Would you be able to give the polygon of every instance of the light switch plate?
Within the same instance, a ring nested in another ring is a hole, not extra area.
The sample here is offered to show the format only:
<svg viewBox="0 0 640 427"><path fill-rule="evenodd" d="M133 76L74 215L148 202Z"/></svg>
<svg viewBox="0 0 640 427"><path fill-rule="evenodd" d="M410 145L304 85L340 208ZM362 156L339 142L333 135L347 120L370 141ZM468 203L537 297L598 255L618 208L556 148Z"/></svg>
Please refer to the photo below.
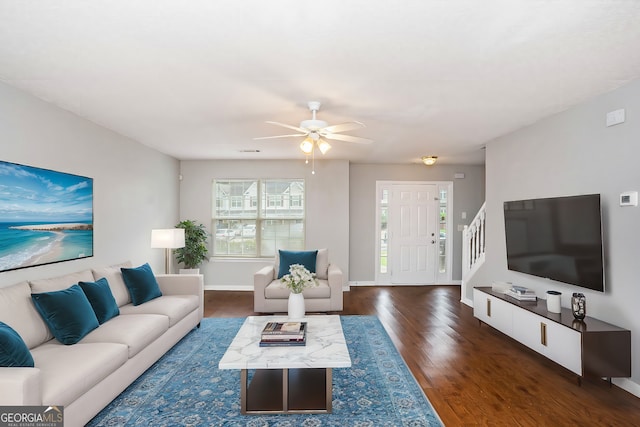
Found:
<svg viewBox="0 0 640 427"><path fill-rule="evenodd" d="M612 111L606 114L606 125L607 127L616 125L624 122L625 120L625 111L624 109L620 109L618 110Z"/></svg>

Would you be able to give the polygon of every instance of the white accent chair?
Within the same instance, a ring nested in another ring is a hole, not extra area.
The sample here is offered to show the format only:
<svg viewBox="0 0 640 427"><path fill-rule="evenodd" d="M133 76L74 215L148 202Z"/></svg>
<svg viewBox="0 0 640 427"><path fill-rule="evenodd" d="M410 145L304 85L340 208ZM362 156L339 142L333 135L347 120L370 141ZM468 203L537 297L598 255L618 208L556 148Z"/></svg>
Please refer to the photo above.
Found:
<svg viewBox="0 0 640 427"><path fill-rule="evenodd" d="M305 301L305 312L320 312L343 311L343 275L341 269L336 265L328 263L328 249L319 249L316 258L316 276L319 282L318 286L304 289L303 294ZM274 265L264 267L254 274L254 311L260 313L278 313L287 312L290 290L277 278L279 269L279 252L276 252Z"/></svg>

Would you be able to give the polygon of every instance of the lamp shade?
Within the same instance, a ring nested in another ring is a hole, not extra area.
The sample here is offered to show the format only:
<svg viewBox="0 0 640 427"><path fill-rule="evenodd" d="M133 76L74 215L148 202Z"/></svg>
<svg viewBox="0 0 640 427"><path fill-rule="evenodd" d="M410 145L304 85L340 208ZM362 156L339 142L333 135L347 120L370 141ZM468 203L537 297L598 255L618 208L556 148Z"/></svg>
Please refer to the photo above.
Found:
<svg viewBox="0 0 640 427"><path fill-rule="evenodd" d="M185 238L184 229L180 228L174 228L172 229L153 229L151 235L151 248L181 248L185 246Z"/></svg>

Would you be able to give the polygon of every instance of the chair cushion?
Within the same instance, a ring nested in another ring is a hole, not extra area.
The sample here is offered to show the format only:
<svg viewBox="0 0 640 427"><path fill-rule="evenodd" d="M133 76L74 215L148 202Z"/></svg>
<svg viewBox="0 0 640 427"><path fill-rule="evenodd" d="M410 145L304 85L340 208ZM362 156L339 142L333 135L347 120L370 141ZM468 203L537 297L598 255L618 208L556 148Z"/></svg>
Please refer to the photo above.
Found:
<svg viewBox="0 0 640 427"><path fill-rule="evenodd" d="M273 280L265 289L265 299L287 299L292 291L280 280ZM318 280L318 286L305 288L302 293L304 297L309 299L330 298L331 295L330 288L327 280Z"/></svg>
<svg viewBox="0 0 640 427"><path fill-rule="evenodd" d="M34 361L26 344L17 332L10 326L0 321L0 367L34 367Z"/></svg>
<svg viewBox="0 0 640 427"><path fill-rule="evenodd" d="M291 265L296 264L301 264L312 273L316 273L316 261L318 250L310 251L291 251L279 250L279 269L277 277L279 279L288 274Z"/></svg>
<svg viewBox="0 0 640 427"><path fill-rule="evenodd" d="M122 275L121 268L131 268L132 266L131 262L127 262L107 267L92 270L94 281L103 277L107 279L113 295L119 308L123 306L123 305L131 303L131 299Z"/></svg>
<svg viewBox="0 0 640 427"><path fill-rule="evenodd" d="M329 262L328 255L328 251L325 247L324 249L319 249L317 254L316 261L316 278L326 280L328 279L328 272Z"/></svg>
<svg viewBox="0 0 640 427"><path fill-rule="evenodd" d="M79 285L76 284L64 290L32 294L31 296L35 306L56 339L60 342L66 345L75 344L91 331L99 326L98 320L89 301Z"/></svg>
<svg viewBox="0 0 640 427"><path fill-rule="evenodd" d="M151 268L148 263L147 263L135 268L121 268L123 278L129 292L133 305L139 305L158 297L163 296Z"/></svg>
<svg viewBox="0 0 640 427"><path fill-rule="evenodd" d="M106 278L101 278L94 282L88 282L80 281L79 285L87 297L91 305L98 320L99 324L104 324L103 323L119 314L119 309Z"/></svg>

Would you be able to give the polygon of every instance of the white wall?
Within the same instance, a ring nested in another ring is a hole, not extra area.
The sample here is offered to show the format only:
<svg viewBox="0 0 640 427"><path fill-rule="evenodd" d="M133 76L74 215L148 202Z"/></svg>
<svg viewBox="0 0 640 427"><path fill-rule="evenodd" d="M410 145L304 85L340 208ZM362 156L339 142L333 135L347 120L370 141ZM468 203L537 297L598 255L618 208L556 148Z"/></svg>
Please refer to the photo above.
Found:
<svg viewBox="0 0 640 427"><path fill-rule="evenodd" d="M452 254L453 258L452 275L453 280L459 281L461 277L461 232L457 231L458 225L468 225L478 211L485 199L484 180L485 166L459 165L437 165L430 167L424 165L378 164L351 164L349 181L350 189L350 241L353 242L350 255L351 263L350 282L375 282L376 214L376 181L453 181L453 210L452 215L453 243ZM453 178L458 171L466 174L464 179ZM466 213L466 219L462 219L462 212Z"/></svg>
<svg viewBox="0 0 640 427"><path fill-rule="evenodd" d="M587 299L587 315L632 330L632 380L615 380L618 384L640 396L640 289L639 281L640 231L640 207L619 207L618 200L620 193L631 190L640 192L640 80L631 84L487 144L486 160L487 216L486 263L480 274L473 278L471 286L488 285L494 280L514 282L534 289L539 296L552 289L562 292L562 306L568 307L572 292L583 292ZM606 263L606 293L600 293L507 270L504 230L503 201L519 199L583 194L600 192L602 203L603 229ZM626 109L626 122L612 127L605 127L605 113L621 108Z"/></svg>
<svg viewBox="0 0 640 427"><path fill-rule="evenodd" d="M24 280L51 277L97 266L102 266L130 260L137 265L149 261L154 270L162 272L164 268L162 249L150 249L150 229L172 227L178 220L178 161L86 120L6 85L0 83L0 160L91 177L94 179L94 257L0 273L0 286L6 286Z"/></svg>
<svg viewBox="0 0 640 427"><path fill-rule="evenodd" d="M310 166L301 160L253 160L247 161L235 160L181 161L180 208L180 219L191 219L203 223L210 232L212 228L212 184L214 179L282 178L287 179L304 178L306 189L306 249L328 248L330 261L338 265L343 271L345 282L349 276L349 166L347 161L315 161L316 174L312 175ZM262 267L273 262L273 259L265 259L227 260L214 257L200 266L207 289L253 289L253 274Z"/></svg>

